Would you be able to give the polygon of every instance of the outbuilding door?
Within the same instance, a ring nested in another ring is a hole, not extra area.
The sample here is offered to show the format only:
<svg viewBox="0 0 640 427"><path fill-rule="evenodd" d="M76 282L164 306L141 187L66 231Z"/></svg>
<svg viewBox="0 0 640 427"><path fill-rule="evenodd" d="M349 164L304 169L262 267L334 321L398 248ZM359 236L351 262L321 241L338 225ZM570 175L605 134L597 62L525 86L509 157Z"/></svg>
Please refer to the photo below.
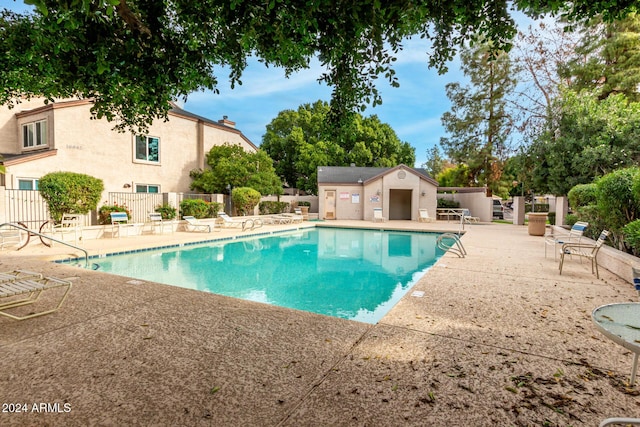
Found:
<svg viewBox="0 0 640 427"><path fill-rule="evenodd" d="M336 194L335 190L325 190L324 211L324 219L336 219Z"/></svg>
<svg viewBox="0 0 640 427"><path fill-rule="evenodd" d="M389 220L411 220L412 204L411 206L412 198L412 189L391 189L389 196Z"/></svg>

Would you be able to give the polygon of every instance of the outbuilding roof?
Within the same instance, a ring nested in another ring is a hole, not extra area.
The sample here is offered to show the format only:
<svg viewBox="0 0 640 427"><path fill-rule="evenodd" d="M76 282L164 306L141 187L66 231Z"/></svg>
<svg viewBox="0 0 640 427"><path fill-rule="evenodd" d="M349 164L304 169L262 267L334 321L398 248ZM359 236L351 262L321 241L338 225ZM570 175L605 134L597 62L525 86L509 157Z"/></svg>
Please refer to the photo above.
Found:
<svg viewBox="0 0 640 427"><path fill-rule="evenodd" d="M436 186L438 185L437 181L431 177L425 169L421 168L412 168L402 164L394 167L363 167L349 166L345 167L327 166L318 166L317 173L318 184L361 184L366 182L383 176L396 170L403 169L413 173Z"/></svg>

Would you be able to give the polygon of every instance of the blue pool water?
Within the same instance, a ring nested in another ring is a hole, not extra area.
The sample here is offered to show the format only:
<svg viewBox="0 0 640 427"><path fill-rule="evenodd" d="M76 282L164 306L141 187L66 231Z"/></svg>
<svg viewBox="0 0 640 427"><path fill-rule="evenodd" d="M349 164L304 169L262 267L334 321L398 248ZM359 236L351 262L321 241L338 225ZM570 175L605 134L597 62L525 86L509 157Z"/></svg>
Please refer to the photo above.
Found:
<svg viewBox="0 0 640 427"><path fill-rule="evenodd" d="M249 300L369 323L377 323L444 252L436 247L437 234L371 230L320 228L312 228L294 232L212 243L201 245L106 257L98 260L101 271Z"/></svg>

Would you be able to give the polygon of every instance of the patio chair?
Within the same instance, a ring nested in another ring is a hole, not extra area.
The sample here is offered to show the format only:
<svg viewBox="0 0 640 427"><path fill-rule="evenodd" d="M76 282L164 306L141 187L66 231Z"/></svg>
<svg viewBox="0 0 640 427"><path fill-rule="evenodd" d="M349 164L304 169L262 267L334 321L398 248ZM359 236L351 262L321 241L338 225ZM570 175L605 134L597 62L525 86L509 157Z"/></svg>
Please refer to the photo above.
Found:
<svg viewBox="0 0 640 427"><path fill-rule="evenodd" d="M149 221L151 225L153 234L159 230L160 234L164 233L165 226L168 226L171 233L173 233L173 224L168 222L164 222L162 217L162 213L154 212L149 214Z"/></svg>
<svg viewBox="0 0 640 427"><path fill-rule="evenodd" d="M41 225L40 232L48 236L65 241L65 235L73 235L74 242L77 246L78 240L82 240L83 215L77 214L71 214L63 213L60 222L56 223L53 219ZM46 246L52 246L55 241L47 239Z"/></svg>
<svg viewBox="0 0 640 427"><path fill-rule="evenodd" d="M110 213L112 228L112 238L115 234L115 230L117 229L118 238L120 238L123 230L125 230L127 236L130 235L130 231L133 231L135 235L139 234L142 223L131 223L126 212L112 212Z"/></svg>
<svg viewBox="0 0 640 427"><path fill-rule="evenodd" d="M419 209L419 216L418 221L421 222L425 222L427 223L432 222L435 220L433 218L429 216L428 211L427 209Z"/></svg>
<svg viewBox="0 0 640 427"><path fill-rule="evenodd" d="M210 232L215 228L215 224L205 224L201 223L193 216L183 216L183 218L186 222L185 229L187 231L203 231Z"/></svg>
<svg viewBox="0 0 640 427"><path fill-rule="evenodd" d="M632 274L634 287L636 291L640 294L640 267L632 267Z"/></svg>
<svg viewBox="0 0 640 427"><path fill-rule="evenodd" d="M545 258L547 255L547 246L554 246L554 260L557 254L556 245L561 245L565 243L572 243L576 242L579 243L582 236L585 230L589 226L588 222L577 221L570 229L568 234L559 236L551 235L545 236Z"/></svg>
<svg viewBox="0 0 640 427"><path fill-rule="evenodd" d="M43 277L37 273L21 271L15 271L7 273L1 273L0 276L14 276L14 278L0 282L0 315L6 316L15 320L23 320L51 313L57 311L63 304L73 284L69 281L51 277ZM59 300L55 308L42 311L38 311L22 316L12 313L6 312L6 310L35 303L43 291L59 287L67 289ZM29 277L29 273L38 275Z"/></svg>
<svg viewBox="0 0 640 427"><path fill-rule="evenodd" d="M595 267L595 271L596 277L599 278L597 259L597 255L600 249L606 240L610 232L606 230L603 230L595 243L596 244L578 243L566 243L561 246L560 253L561 257L559 267L560 275L562 272L564 261L566 255L582 257L591 260L592 275Z"/></svg>
<svg viewBox="0 0 640 427"><path fill-rule="evenodd" d="M385 216L384 218L382 212L382 208L373 208L373 222L378 222L376 221L385 222L386 220Z"/></svg>

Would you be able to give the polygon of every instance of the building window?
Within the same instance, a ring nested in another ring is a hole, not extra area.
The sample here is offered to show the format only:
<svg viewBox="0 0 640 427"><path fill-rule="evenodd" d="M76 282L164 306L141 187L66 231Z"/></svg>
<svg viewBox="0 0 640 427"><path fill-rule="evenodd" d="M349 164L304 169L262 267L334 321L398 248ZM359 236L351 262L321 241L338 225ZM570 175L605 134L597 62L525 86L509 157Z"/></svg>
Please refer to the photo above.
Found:
<svg viewBox="0 0 640 427"><path fill-rule="evenodd" d="M38 190L38 184L39 180L38 179L28 178L19 178L17 179L18 185L18 189L21 190Z"/></svg>
<svg viewBox="0 0 640 427"><path fill-rule="evenodd" d="M159 185L158 185L137 184L136 185L136 192L139 193L159 193L160 191Z"/></svg>
<svg viewBox="0 0 640 427"><path fill-rule="evenodd" d="M135 141L135 159L141 161L159 163L159 138L146 136L136 136Z"/></svg>
<svg viewBox="0 0 640 427"><path fill-rule="evenodd" d="M23 143L23 148L32 148L39 147L47 145L47 124L46 120L39 121L25 124L22 125Z"/></svg>

